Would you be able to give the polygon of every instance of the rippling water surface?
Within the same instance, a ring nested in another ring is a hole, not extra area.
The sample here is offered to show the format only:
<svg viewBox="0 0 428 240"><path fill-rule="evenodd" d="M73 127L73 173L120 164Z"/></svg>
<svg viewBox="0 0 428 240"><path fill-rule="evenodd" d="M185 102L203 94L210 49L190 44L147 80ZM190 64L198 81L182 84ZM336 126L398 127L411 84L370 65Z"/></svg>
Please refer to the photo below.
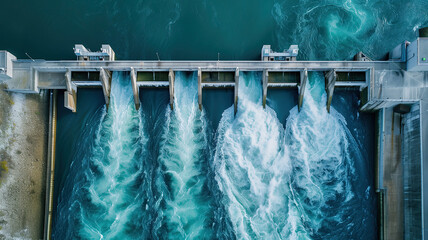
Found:
<svg viewBox="0 0 428 240"><path fill-rule="evenodd" d="M363 51L373 58L383 57L387 52L404 40L413 40L418 27L428 24L425 11L428 7L427 0L393 1L375 0L242 0L235 1L221 0L211 1L207 0L195 1L171 0L131 0L125 1L105 0L89 2L85 0L63 1L44 0L40 1L32 1L16 0L4 4L5 11L0 16L0 28L7 37L0 38L0 48L9 50L20 58L27 58L26 52L33 58L60 59L74 59L72 48L76 43L82 43L92 50L98 50L102 43L110 43L119 59L157 59L156 51L163 60L175 59L216 60L220 52L220 59L258 60L262 44L271 44L274 49L280 51L292 44L298 44L300 48L300 59L332 59L336 60L352 58L357 51ZM14 24L10 24L10 19L14 19ZM56 37L45 37L52 34Z"/></svg>

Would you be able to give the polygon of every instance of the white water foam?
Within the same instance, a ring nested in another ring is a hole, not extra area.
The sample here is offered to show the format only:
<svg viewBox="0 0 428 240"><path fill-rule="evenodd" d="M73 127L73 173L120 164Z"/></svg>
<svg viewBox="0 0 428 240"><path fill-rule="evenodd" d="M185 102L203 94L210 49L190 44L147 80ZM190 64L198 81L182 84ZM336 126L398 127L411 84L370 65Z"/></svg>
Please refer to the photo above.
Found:
<svg viewBox="0 0 428 240"><path fill-rule="evenodd" d="M90 136L85 136L87 145L80 145L78 151L85 152L87 148L91 149L82 155L82 159L74 159L71 167L75 171L69 171L72 175L67 179L72 189L71 195L64 188L58 208L58 213L55 237L75 237L91 239L134 238L144 233L141 217L145 212L143 205L144 198L139 190L143 173L144 151L147 140L143 128L142 113L135 110L129 76L114 71L112 79L111 102L108 112L104 109L97 129L92 140ZM64 233L61 227L66 227L68 232Z"/></svg>
<svg viewBox="0 0 428 240"><path fill-rule="evenodd" d="M224 196L224 201L237 238L242 239L306 239L307 235L300 221L301 214L295 204L290 191L290 183L291 165L288 155L288 151L284 143L283 127L278 120L274 111L268 107L264 110L261 104L261 80L260 75L252 74L246 74L239 79L239 91L238 112L234 117L233 106L225 111L219 126L216 152L214 161L216 173L216 179Z"/></svg>
<svg viewBox="0 0 428 240"><path fill-rule="evenodd" d="M332 107L329 114L326 109L326 94L324 90L324 80L320 73L313 73L310 77L301 111L298 112L297 107L293 108L287 121L285 137L285 141L288 147L292 166L291 183L292 194L302 215L302 220L310 235L317 239L321 237L336 238L340 236L355 236L350 226L360 226L364 214L355 210L363 208L362 200L356 197L354 184L356 177L355 164L360 164L363 159L357 144L347 128L345 118ZM366 190L368 183L364 178L359 180Z"/></svg>
<svg viewBox="0 0 428 240"><path fill-rule="evenodd" d="M159 179L158 184L163 193L166 205L164 216L168 230L168 239L174 239L178 238L185 239L204 239L211 238L212 233L212 229L210 225L210 215L212 211L210 208L210 197L207 191L206 180L206 167L208 163L207 146L207 125L204 111L199 110L197 96L197 77L195 72L189 76L182 72L177 72L175 82L174 110L171 111L169 105L166 113L166 121L160 153L159 162L162 166L163 179Z"/></svg>

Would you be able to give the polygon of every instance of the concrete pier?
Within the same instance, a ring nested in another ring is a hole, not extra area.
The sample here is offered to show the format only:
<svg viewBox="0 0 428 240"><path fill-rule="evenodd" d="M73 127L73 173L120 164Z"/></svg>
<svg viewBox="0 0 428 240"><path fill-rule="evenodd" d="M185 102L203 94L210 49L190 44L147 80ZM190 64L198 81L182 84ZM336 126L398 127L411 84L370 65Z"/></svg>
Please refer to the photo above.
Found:
<svg viewBox="0 0 428 240"><path fill-rule="evenodd" d="M304 94L306 87L306 85L308 77L308 73L307 69L303 69L305 70L300 71L300 79L298 87L298 110L300 111L301 108L303 103Z"/></svg>
<svg viewBox="0 0 428 240"><path fill-rule="evenodd" d="M264 109L266 106L267 91L268 83L269 72L266 70L263 71L262 82L262 87L263 91L262 96L262 103Z"/></svg>
<svg viewBox="0 0 428 240"><path fill-rule="evenodd" d="M170 68L168 76L169 84L169 90L170 100L170 104L171 110L173 110L174 102L174 87L175 75L173 70L171 69Z"/></svg>
<svg viewBox="0 0 428 240"><path fill-rule="evenodd" d="M333 96L335 84L336 84L336 80L337 76L336 75L336 71L333 69L326 73L325 78L325 88L327 95L327 100L326 107L328 112L330 112L330 108Z"/></svg>
<svg viewBox="0 0 428 240"><path fill-rule="evenodd" d="M198 78L198 99L199 109L202 110L202 73L201 68L198 68L197 76Z"/></svg>
<svg viewBox="0 0 428 240"><path fill-rule="evenodd" d="M239 68L236 68L234 77L235 81L234 90L234 114L236 115L238 108L238 96L239 90L238 92L239 86Z"/></svg>
<svg viewBox="0 0 428 240"><path fill-rule="evenodd" d="M100 82L101 82L104 95L107 108L108 109L110 101L111 83L111 73L107 70L103 68L100 68Z"/></svg>
<svg viewBox="0 0 428 240"><path fill-rule="evenodd" d="M139 111L140 106L139 91L139 87L137 85L137 75L134 68L131 68L130 75L132 85L134 100L135 106L137 111L138 109Z"/></svg>
<svg viewBox="0 0 428 240"><path fill-rule="evenodd" d="M76 112L77 104L77 87L72 81L71 72L72 71L68 70L65 75L66 81L67 90L64 95L64 103L65 107L69 109L73 112Z"/></svg>

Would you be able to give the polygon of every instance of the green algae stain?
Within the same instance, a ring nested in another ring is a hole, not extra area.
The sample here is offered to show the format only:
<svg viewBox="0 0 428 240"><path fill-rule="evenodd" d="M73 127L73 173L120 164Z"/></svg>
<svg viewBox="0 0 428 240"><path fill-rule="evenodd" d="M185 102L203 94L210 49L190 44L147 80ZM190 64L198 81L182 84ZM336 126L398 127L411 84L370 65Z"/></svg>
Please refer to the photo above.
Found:
<svg viewBox="0 0 428 240"><path fill-rule="evenodd" d="M0 186L2 183L2 181L5 173L7 173L9 169L7 165L7 162L3 160L4 161L0 161Z"/></svg>
<svg viewBox="0 0 428 240"><path fill-rule="evenodd" d="M4 172L6 173L8 172L8 168L7 163L6 161L0 161L0 173Z"/></svg>

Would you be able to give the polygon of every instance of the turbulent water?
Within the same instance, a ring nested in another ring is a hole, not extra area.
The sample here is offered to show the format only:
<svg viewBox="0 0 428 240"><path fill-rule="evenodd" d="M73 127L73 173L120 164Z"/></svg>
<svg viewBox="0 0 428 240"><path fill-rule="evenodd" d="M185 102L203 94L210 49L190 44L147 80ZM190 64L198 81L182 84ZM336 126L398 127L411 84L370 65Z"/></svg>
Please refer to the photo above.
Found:
<svg viewBox="0 0 428 240"><path fill-rule="evenodd" d="M185 73L177 72L174 87L175 95L174 100L173 111L168 105L166 113L166 120L158 162L161 164L161 173L162 177L158 180L157 186L161 189L165 204L164 210L160 213L166 225L168 239L208 239L213 236L212 229L212 218L213 210L211 206L212 197L208 188L207 176L210 157L208 150L208 142L207 123L204 111L199 110L197 95L197 77L195 73L191 73L188 77Z"/></svg>
<svg viewBox="0 0 428 240"><path fill-rule="evenodd" d="M262 108L260 77L258 73L246 73L240 79L238 110L235 116L233 107L225 110L217 127L221 107L212 111L198 109L195 73L177 73L174 108L170 109L165 100L169 96L158 90L140 90L140 99L148 100L139 111L135 110L129 77L126 73L114 72L112 82L111 104L108 110L101 105L102 93L94 91L82 97L86 89L79 89L78 110L74 115L65 111L59 103L53 234L55 239L342 239L375 239L377 229L372 160L368 138L374 137L364 131L373 127L363 126L361 118L350 116L343 106L337 106L327 113L323 82L320 73L311 73L301 112L296 107L289 112L288 105L277 99L268 99L271 107ZM10 1L3 6L6 10L0 16L0 28L6 37L0 37L0 48L9 50L19 58L74 59L70 46L80 41L95 51L102 41L111 45L120 59L257 60L263 44L271 44L274 50L281 51L293 44L299 44L299 60L340 60L352 58L360 50L375 60L384 58L387 52L405 40L414 41L418 27L427 25L428 1L372 0L229 0L203 1L158 0L100 1L75 0L66 1ZM209 98L205 106L230 106L233 101L229 92L220 98ZM357 112L356 99L351 108ZM151 104L152 109L144 109Z"/></svg>
<svg viewBox="0 0 428 240"><path fill-rule="evenodd" d="M309 74L309 83L307 87L303 104L300 113L296 107L292 109L286 125L285 142L289 150L290 161L293 169L291 174L290 183L293 199L298 207L302 223L307 231L313 239L369 239L375 237L376 226L373 199L372 183L368 181L368 173L364 172L368 161L363 156L358 144L348 129L345 118L332 107L329 114L326 108L326 94L324 90L324 76L318 72Z"/></svg>
<svg viewBox="0 0 428 240"><path fill-rule="evenodd" d="M145 203L148 189L144 182L147 169L143 169L145 162L145 148L147 137L143 129L143 120L141 112L135 110L129 76L119 72L114 72L112 79L111 103L107 112L105 107L99 110L102 114L95 114L88 122L88 127L82 135L81 140L75 147L75 154L65 186L61 194L58 206L58 212L54 234L55 239L83 238L88 239L111 239L136 238L148 233L143 223L149 220Z"/></svg>
<svg viewBox="0 0 428 240"><path fill-rule="evenodd" d="M224 196L224 202L235 232L237 239L276 239L307 238L307 234L302 224L290 190L290 175L292 170L287 148L284 142L283 126L278 120L274 111L268 107L263 110L262 100L261 75L246 74L239 79L239 94L238 110L235 117L233 106L225 111L219 125L216 153L214 161L216 170L216 179Z"/></svg>
<svg viewBox="0 0 428 240"><path fill-rule="evenodd" d="M326 109L326 98L322 73L310 73L303 105L299 113L297 106L290 110L282 102L268 99L272 107L262 107L261 73L244 73L240 76L238 110L235 115L233 106L223 111L219 125L211 120L221 117L205 109L199 110L197 95L197 83L195 73L177 72L173 110L160 97L153 101L153 110L135 110L128 75L124 73L113 73L111 105L108 110L100 108L85 118L75 142L70 145L72 164L64 164L68 170L58 170L66 180L60 183L54 222L54 238L59 239L88 238L123 239L375 239L377 235L376 209L371 158L366 141L353 126L361 120L357 117L347 116L343 106L332 106L329 114ZM378 60L403 40L413 40L418 27L428 24L425 14L417 9L427 9L428 2L341 0L324 1L292 0L285 1L271 0L259 4L229 1L188 3L177 1L150 1L116 5L102 0L96 9L103 8L111 12L106 22L110 21L107 38L121 57L154 59L158 50L162 59L257 59L262 44L271 44L276 51L286 48L291 44L299 44L299 59L314 59L340 60L352 58L359 50ZM119 19L132 19L135 28L123 27ZM99 13L93 9L85 17L92 18ZM223 107L228 99L216 99ZM125 35L131 36L125 40L112 37ZM207 106L214 106L212 98ZM197 32L198 38L183 36L193 36Z"/></svg>
<svg viewBox="0 0 428 240"><path fill-rule="evenodd" d="M173 110L167 104L164 118L157 116L155 122L161 121L164 130L149 130L143 109L135 110L129 76L121 72L114 72L112 82L111 104L108 110L101 108L89 118L79 141L71 147L75 153L58 204L54 228L54 239L84 238L89 239L236 239L370 239L375 237L376 225L372 186L366 172L367 159L362 155L358 144L348 129L344 117L332 107L329 114L326 109L326 97L322 72L310 73L304 101L300 113L295 106L291 111L284 128L273 109L262 106L261 73L242 73L239 80L239 98L236 116L233 106L224 111L217 131L212 130L204 109L199 110L196 73L176 72Z"/></svg>
<svg viewBox="0 0 428 240"><path fill-rule="evenodd" d="M374 237L375 227L374 213L370 193L370 184L361 169L358 173L356 167L363 169L365 161L355 140L347 128L344 118L332 107L330 115L326 109L326 97L323 84L324 79L317 73L311 73L301 113L295 107L291 111L284 131L275 114L269 107L263 109L261 102L261 91L260 76L249 74L240 78L238 113L234 116L232 107L224 112L218 131L218 139L215 160L217 174L216 179L224 196L224 202L238 239L340 239L344 237L354 239L369 239Z"/></svg>

